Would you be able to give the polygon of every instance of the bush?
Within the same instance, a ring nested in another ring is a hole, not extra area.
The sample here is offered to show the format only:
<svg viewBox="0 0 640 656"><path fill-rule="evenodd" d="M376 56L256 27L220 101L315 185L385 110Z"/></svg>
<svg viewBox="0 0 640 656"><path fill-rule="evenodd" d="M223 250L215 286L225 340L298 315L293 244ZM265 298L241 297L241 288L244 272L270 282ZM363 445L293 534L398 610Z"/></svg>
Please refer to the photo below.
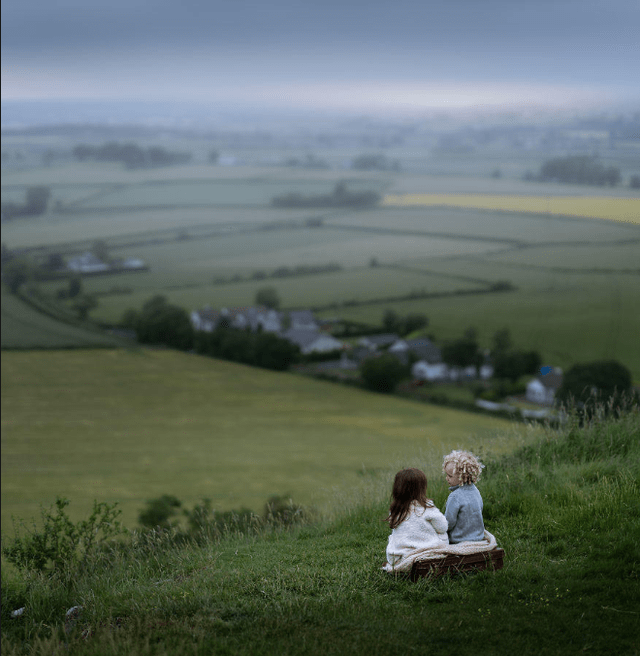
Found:
<svg viewBox="0 0 640 656"><path fill-rule="evenodd" d="M97 553L98 549L107 540L123 532L120 523L116 519L121 513L116 504L99 503L95 501L92 513L89 518L74 524L64 510L71 503L66 498L57 497L55 504L55 514L52 507L41 511L43 525L41 529L35 527L25 535L20 535L17 529L15 538L2 545L2 555L20 570L44 571L49 565L53 571L68 570L85 563Z"/></svg>
<svg viewBox="0 0 640 656"><path fill-rule="evenodd" d="M177 515L177 509L181 507L181 503L174 495L162 495L161 497L147 501L147 507L139 513L138 520L141 525L146 528L157 529L168 529L171 525L171 518Z"/></svg>
<svg viewBox="0 0 640 656"><path fill-rule="evenodd" d="M409 368L401 363L394 355L388 354L384 354L378 357L372 357L365 360L360 367L360 373L366 387L371 390L384 393L389 393L393 392L400 381L409 377Z"/></svg>

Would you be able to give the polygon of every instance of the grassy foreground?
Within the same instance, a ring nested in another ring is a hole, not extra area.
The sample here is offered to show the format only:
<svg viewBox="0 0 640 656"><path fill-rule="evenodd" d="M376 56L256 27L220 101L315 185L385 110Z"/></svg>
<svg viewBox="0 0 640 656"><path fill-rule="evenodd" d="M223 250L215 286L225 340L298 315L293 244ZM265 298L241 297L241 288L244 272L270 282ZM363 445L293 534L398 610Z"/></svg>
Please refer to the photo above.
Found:
<svg viewBox="0 0 640 656"><path fill-rule="evenodd" d="M144 546L134 538L129 547L113 553L100 567L88 567L72 576L26 576L2 580L2 654L17 654L172 654L411 654L638 654L640 531L640 418L637 408L622 416L582 427L573 422L512 454L489 461L479 486L485 500L485 523L507 553L504 570L415 583L380 572L388 530L382 520L393 470L371 480L367 504L353 497L322 523L252 536L233 536L198 547L175 548L160 537ZM436 463L416 462L430 473L430 493L441 508L447 493ZM64 629L65 610L79 604L84 608L76 623ZM24 607L24 614L11 619L11 610Z"/></svg>

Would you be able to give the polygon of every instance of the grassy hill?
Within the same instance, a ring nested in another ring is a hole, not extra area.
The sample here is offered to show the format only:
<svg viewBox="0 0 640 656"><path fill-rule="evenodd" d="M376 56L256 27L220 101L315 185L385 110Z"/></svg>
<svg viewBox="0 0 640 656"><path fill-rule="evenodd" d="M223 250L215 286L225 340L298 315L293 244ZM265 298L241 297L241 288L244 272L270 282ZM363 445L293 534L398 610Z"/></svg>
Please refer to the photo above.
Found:
<svg viewBox="0 0 640 656"><path fill-rule="evenodd" d="M405 655L412 652L439 655L637 654L640 648L638 626L640 515L638 503L640 468L640 422L637 408L626 415L582 427L572 421L560 431L550 431L512 453L489 460L479 486L485 501L485 522L507 554L503 570L412 583L380 571L389 530L382 521L393 474L391 467L371 481L366 503L353 493L331 519L285 531L271 531L257 535L234 535L197 546L177 548L161 536L146 542L136 538L125 548L117 549L97 567L88 567L71 577L41 575L10 578L2 571L2 650L4 655L57 653L103 655L259 654L330 654ZM429 474L431 497L442 508L447 492L436 462L417 461ZM65 611L76 604L84 607L78 621L63 631ZM10 610L24 608L22 616L11 619Z"/></svg>
<svg viewBox="0 0 640 656"><path fill-rule="evenodd" d="M28 304L18 297L8 292L2 284L1 309L2 335L1 340L2 349L31 349L112 347L120 345L122 341L88 325L83 325L79 322L70 323L48 315Z"/></svg>
<svg viewBox="0 0 640 656"><path fill-rule="evenodd" d="M133 528L146 500L170 493L190 505L208 496L216 508L225 510L245 506L257 511L272 494L289 494L301 504L325 506L336 488L351 489L370 478L371 472L396 461L409 462L419 454L433 451L439 459L447 449L462 445L498 453L519 438L509 422L383 396L290 374L273 372L173 351L108 349L96 350L2 352L2 529L11 529L11 515L26 519L38 514L39 504L51 504L57 495L68 497L79 516L90 510L93 499L121 503L125 524Z"/></svg>

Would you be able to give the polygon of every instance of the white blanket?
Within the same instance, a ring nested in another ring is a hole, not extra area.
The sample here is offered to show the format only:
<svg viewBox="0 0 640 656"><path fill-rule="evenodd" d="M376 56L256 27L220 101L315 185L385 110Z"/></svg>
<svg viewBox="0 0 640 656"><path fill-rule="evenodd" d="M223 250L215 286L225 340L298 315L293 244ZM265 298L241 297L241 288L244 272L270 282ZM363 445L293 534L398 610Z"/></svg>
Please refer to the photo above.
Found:
<svg viewBox="0 0 640 656"><path fill-rule="evenodd" d="M456 555L461 556L490 551L498 546L495 537L485 529L483 541L471 541L454 544L445 544L438 546L415 550L406 555L393 566L386 562L382 569L388 572L403 572L410 571L415 561L419 561L437 559L450 555Z"/></svg>

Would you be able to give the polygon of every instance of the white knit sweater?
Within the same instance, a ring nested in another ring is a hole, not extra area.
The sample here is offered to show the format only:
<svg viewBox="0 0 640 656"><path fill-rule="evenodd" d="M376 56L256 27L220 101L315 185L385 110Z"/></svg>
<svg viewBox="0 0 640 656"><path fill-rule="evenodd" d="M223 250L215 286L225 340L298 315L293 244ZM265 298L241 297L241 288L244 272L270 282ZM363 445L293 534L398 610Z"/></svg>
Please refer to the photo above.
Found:
<svg viewBox="0 0 640 656"><path fill-rule="evenodd" d="M386 551L387 561L391 569L397 568L405 556L418 550L448 545L447 522L443 514L432 504L426 508L414 501L411 506L409 515L400 525L393 529L389 537Z"/></svg>

